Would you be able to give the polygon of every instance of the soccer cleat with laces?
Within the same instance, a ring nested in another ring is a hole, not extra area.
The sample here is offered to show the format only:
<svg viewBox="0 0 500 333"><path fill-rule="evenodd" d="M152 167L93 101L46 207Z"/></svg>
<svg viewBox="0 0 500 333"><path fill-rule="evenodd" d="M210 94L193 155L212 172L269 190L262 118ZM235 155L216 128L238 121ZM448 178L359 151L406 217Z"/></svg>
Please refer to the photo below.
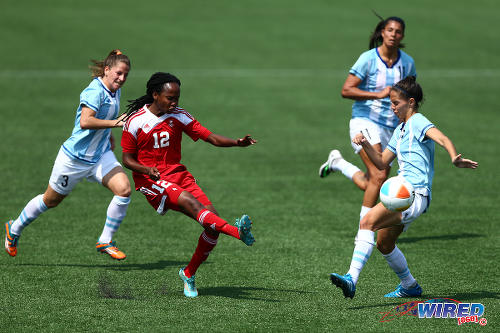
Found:
<svg viewBox="0 0 500 333"><path fill-rule="evenodd" d="M235 225L238 229L240 238L247 246L251 246L255 241L255 240L251 232L252 223L248 215L243 215L240 219L236 219Z"/></svg>
<svg viewBox="0 0 500 333"><path fill-rule="evenodd" d="M323 178L327 176L332 172L335 172L332 169L335 164L338 160L342 159L342 157L341 153L337 150L332 150L329 154L327 161L320 166L319 171L319 175L322 179Z"/></svg>
<svg viewBox="0 0 500 333"><path fill-rule="evenodd" d="M342 289L344 296L353 299L354 295L355 295L356 287L352 280L351 274L347 274L343 276L335 273L331 273L330 276L331 282L336 286Z"/></svg>
<svg viewBox="0 0 500 333"><path fill-rule="evenodd" d="M179 272L179 276L184 283L184 294L186 297L193 298L198 296L198 292L195 285L195 275L194 275L189 278L185 275L184 270L184 268L181 268Z"/></svg>
<svg viewBox="0 0 500 333"><path fill-rule="evenodd" d="M422 295L422 289L417 282L414 286L408 289L403 288L401 284L398 285L395 291L388 293L383 297L394 298L417 297L418 297Z"/></svg>
<svg viewBox="0 0 500 333"><path fill-rule="evenodd" d="M17 245L19 237L19 236L14 234L11 232L11 228L13 223L13 220L11 220L5 223L6 232L5 241L5 249L8 254L14 258L17 254Z"/></svg>
<svg viewBox="0 0 500 333"><path fill-rule="evenodd" d="M107 254L112 258L118 260L122 260L126 258L126 255L116 247L116 242L112 241L113 242L106 243L98 242L96 243L96 247L97 251L103 254Z"/></svg>

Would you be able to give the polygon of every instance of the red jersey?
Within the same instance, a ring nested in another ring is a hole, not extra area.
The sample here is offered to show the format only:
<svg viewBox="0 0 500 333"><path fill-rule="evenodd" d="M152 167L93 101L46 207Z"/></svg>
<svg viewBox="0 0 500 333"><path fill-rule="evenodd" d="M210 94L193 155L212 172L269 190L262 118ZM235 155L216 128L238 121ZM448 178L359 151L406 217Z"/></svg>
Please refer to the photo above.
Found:
<svg viewBox="0 0 500 333"><path fill-rule="evenodd" d="M200 138L206 141L207 137L211 134L211 131L204 127L186 111L178 106L174 111L158 117L149 111L148 105L146 105L134 114L126 123L124 127L121 143L123 152L135 154L139 163L149 167L156 167L161 174L162 179L169 179L167 175L187 170L181 162L181 144L183 131L190 136L193 141L197 141ZM142 178L149 178L146 175L133 172L134 181L137 177Z"/></svg>

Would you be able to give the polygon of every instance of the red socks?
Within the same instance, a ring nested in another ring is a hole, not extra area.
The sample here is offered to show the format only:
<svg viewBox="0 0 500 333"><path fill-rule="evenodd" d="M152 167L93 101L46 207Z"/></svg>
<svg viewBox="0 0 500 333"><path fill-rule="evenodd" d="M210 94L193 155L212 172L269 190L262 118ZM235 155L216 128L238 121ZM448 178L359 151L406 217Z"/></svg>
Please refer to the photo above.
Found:
<svg viewBox="0 0 500 333"><path fill-rule="evenodd" d="M218 236L213 235L209 235L206 231L203 231L199 238L198 244L196 249L188 265L184 269L184 273L188 278L194 275L196 271L201 264L203 262L207 259L209 255L212 250L217 244Z"/></svg>
<svg viewBox="0 0 500 333"><path fill-rule="evenodd" d="M188 265L184 269L184 273L188 278L194 275L201 264L203 262L207 259L210 253L217 243L218 235L213 235L209 234L205 231L203 231L199 238L197 247ZM240 240L239 231L235 226L229 224L224 220L212 212L207 209L202 209L197 216L197 221L205 228L210 228L214 230L234 237Z"/></svg>
<svg viewBox="0 0 500 333"><path fill-rule="evenodd" d="M197 221L204 227L211 228L216 231L232 236L238 239L240 239L239 233L238 229L234 226L229 224L224 220L212 212L207 209L202 209L199 213L197 217Z"/></svg>

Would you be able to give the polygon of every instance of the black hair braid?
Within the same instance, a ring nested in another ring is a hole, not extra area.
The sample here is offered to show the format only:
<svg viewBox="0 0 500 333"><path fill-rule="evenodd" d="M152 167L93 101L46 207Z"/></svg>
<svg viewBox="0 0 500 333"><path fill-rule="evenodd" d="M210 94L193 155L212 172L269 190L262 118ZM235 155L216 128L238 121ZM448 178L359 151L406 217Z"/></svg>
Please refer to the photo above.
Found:
<svg viewBox="0 0 500 333"><path fill-rule="evenodd" d="M150 104L154 102L153 94L154 92L159 93L164 89L165 84L174 82L181 86L181 81L177 77L169 73L157 72L152 75L148 81L146 87L146 94L134 100L128 100L127 110L126 115L123 121L127 121L132 115L140 109L146 104Z"/></svg>

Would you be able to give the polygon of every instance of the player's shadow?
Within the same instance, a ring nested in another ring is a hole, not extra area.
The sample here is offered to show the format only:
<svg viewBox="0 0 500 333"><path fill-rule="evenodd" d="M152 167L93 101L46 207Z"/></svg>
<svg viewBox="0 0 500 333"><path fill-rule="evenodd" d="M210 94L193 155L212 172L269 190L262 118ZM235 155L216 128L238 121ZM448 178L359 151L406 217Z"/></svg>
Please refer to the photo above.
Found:
<svg viewBox="0 0 500 333"><path fill-rule="evenodd" d="M439 235L433 236L411 237L405 237L398 239L397 243L413 243L421 241L432 240L438 240L442 241L451 240L456 240L460 239L473 238L484 237L485 235L469 233L463 233L459 234L453 234Z"/></svg>
<svg viewBox="0 0 500 333"><path fill-rule="evenodd" d="M168 267L179 267L186 264L186 261L181 261L161 260L156 262L150 263L135 263L127 264L123 263L101 264L73 264L69 263L47 264L27 264L21 263L16 265L21 266L27 266L50 267L70 267L93 268L102 268L110 270L124 271L143 270L160 270L164 269Z"/></svg>
<svg viewBox="0 0 500 333"><path fill-rule="evenodd" d="M257 297L253 296L254 292L265 292L266 295L269 295L273 293L281 293L308 294L313 293L308 291L287 289L275 289L256 287L227 286L226 286L222 287L217 287L199 288L199 296L211 296L224 297L234 299L243 300L251 300L271 302L281 302L281 300L270 297Z"/></svg>

